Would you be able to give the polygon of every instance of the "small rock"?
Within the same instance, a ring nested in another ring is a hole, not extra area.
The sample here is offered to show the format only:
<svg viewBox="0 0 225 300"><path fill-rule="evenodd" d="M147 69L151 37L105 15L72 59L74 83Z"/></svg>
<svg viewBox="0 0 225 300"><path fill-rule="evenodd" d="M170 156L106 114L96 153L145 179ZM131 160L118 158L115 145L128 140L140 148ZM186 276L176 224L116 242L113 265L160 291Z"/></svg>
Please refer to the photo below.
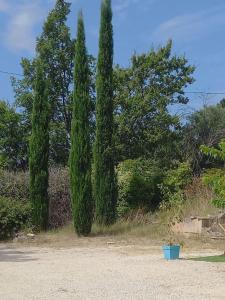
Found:
<svg viewBox="0 0 225 300"><path fill-rule="evenodd" d="M28 233L27 236L29 238L34 239L35 235L36 234Z"/></svg>
<svg viewBox="0 0 225 300"><path fill-rule="evenodd" d="M112 245L116 243L114 242L110 241L112 242L107 242L108 245Z"/></svg>

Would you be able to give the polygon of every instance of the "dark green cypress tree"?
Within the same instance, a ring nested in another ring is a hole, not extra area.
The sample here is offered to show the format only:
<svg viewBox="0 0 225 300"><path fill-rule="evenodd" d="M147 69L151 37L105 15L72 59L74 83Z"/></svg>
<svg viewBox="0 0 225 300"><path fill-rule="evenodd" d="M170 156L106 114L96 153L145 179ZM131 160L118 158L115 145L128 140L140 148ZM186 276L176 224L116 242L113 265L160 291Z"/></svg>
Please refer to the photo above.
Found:
<svg viewBox="0 0 225 300"><path fill-rule="evenodd" d="M46 230L48 226L49 198L48 200L48 169L49 147L49 112L48 89L42 64L38 61L36 69L36 77L34 91L34 98L32 116L32 132L30 140L29 157L30 183L30 197L32 205L33 223L37 229Z"/></svg>
<svg viewBox="0 0 225 300"><path fill-rule="evenodd" d="M71 140L70 167L71 187L73 214L74 226L77 233L85 236L90 233L93 219L93 206L92 195L91 172L91 155L90 134L91 108L92 110L91 99L89 93L90 72L89 71L88 58L85 43L85 34L82 13L80 13L78 19L78 24L76 46L75 62L74 63L74 82L73 113L72 119Z"/></svg>
<svg viewBox="0 0 225 300"><path fill-rule="evenodd" d="M115 176L113 153L114 152L113 147L113 36L112 19L111 0L103 0L101 8L101 21L100 30L99 51L97 69L97 77L96 88L97 92L96 115L96 138L94 152L94 166L95 170L94 175L94 191L96 206L96 220L98 224L109 225L115 221L116 215L116 206L117 192Z"/></svg>

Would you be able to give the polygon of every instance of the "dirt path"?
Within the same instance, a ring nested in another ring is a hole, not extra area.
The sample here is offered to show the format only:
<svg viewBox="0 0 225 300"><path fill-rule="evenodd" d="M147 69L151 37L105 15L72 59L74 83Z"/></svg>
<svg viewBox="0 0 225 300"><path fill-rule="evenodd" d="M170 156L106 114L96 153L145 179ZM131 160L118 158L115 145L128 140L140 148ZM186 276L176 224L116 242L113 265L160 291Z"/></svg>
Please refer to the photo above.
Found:
<svg viewBox="0 0 225 300"><path fill-rule="evenodd" d="M180 299L200 300L213 299L225 299L225 263L218 264L183 260L168 262L164 260L158 247L152 248L143 248L139 246L128 246L106 245L102 247L75 247L67 249L41 248L35 247L17 248L4 245L0 245L0 300L48 300L105 299L125 300L140 299L169 299L173 300Z"/></svg>

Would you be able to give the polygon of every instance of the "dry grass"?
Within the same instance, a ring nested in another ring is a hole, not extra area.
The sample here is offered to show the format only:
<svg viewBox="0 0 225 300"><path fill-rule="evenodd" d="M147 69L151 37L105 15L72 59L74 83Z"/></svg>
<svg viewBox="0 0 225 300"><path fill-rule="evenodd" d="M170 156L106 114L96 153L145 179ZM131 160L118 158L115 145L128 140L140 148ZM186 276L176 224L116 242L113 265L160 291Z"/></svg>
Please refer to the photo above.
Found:
<svg viewBox="0 0 225 300"><path fill-rule="evenodd" d="M182 246L184 251L193 251L201 249L215 249L224 251L225 247L225 240L213 240L208 237L198 236L191 236L177 235L168 233L168 228L164 225L155 223L143 224L125 221L124 222L120 221L111 226L105 227L94 224L93 227L92 232L89 237L79 237L76 235L72 223L60 229L48 231L48 232L38 234L34 239L18 242L17 245L26 246L32 246L52 248L73 248L78 247L99 248L107 246L118 247L124 246L135 247L142 253L148 253L152 248L160 250L162 245L166 243L171 239Z"/></svg>
<svg viewBox="0 0 225 300"><path fill-rule="evenodd" d="M204 217L208 215L212 215L217 214L219 210L212 204L212 201L214 196L212 190L203 184L200 178L194 178L193 183L186 188L184 192L184 193L186 200L184 204L183 209L184 216L199 216Z"/></svg>
<svg viewBox="0 0 225 300"><path fill-rule="evenodd" d="M157 214L161 224L169 224L175 220L182 220L185 218L193 216L206 217L210 215L218 215L219 211L212 203L213 198L214 196L211 190L206 186L202 182L200 178L194 178L192 184L186 187L186 188L183 192L182 200L179 202L175 202L171 204L169 208L166 208L159 210L158 214Z"/></svg>
<svg viewBox="0 0 225 300"><path fill-rule="evenodd" d="M218 248L225 249L225 241L212 240L209 238L198 236L187 237L180 235L176 235L170 232L170 223L177 211L177 207L172 207L171 209L164 211L160 211L153 214L146 214L141 210L133 211L125 218L110 226L100 226L96 224L93 224L92 231L89 237L85 238L76 235L72 224L37 235L33 241L28 242L33 245L58 247L89 246L98 247L105 246L110 240L117 244L136 244L141 246L148 245L161 245L171 240L180 244L187 248ZM188 186L184 192L186 200L182 204L181 211L183 217L194 216L192 215L205 216L215 214L219 211L210 203L213 197L212 193L208 188L203 185L199 179L195 179L192 185Z"/></svg>
<svg viewBox="0 0 225 300"><path fill-rule="evenodd" d="M166 228L160 224L158 223L152 224L138 223L130 221L118 221L118 222L110 226L101 226L94 224L92 230L92 234L90 235L94 237L97 236L119 236L124 238L129 237L135 237L156 239L160 239L166 235Z"/></svg>

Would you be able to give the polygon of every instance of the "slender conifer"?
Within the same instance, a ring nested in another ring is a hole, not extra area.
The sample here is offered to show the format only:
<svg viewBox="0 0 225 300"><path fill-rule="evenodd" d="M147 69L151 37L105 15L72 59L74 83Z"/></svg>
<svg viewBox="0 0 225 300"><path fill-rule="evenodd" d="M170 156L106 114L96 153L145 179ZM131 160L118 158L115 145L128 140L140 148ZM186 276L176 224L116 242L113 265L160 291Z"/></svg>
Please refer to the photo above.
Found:
<svg viewBox="0 0 225 300"><path fill-rule="evenodd" d="M114 167L113 150L113 34L112 19L111 0L103 0L101 7L101 19L100 30L99 51L97 69L97 79L96 86L97 92L96 115L96 139L94 151L94 192L96 207L96 222L103 225L110 225L115 221L116 213L116 206L117 192Z"/></svg>
<svg viewBox="0 0 225 300"><path fill-rule="evenodd" d="M93 215L92 186L91 185L91 156L90 133L91 101L89 93L90 90L89 85L90 80L89 75L90 74L89 69L87 52L85 44L85 33L82 13L80 13L78 19L78 24L76 46L76 51L74 65L74 86L73 109L71 136L70 170L72 203L74 226L77 233L85 236L89 234L91 230Z"/></svg>
<svg viewBox="0 0 225 300"><path fill-rule="evenodd" d="M30 181L30 197L32 205L33 223L37 229L46 230L48 226L49 201L48 196L48 176L49 178L48 169L49 147L49 113L48 90L43 68L41 62L39 61L36 68L36 78L34 90L35 94L34 98L32 116L32 132L30 140L29 159Z"/></svg>

